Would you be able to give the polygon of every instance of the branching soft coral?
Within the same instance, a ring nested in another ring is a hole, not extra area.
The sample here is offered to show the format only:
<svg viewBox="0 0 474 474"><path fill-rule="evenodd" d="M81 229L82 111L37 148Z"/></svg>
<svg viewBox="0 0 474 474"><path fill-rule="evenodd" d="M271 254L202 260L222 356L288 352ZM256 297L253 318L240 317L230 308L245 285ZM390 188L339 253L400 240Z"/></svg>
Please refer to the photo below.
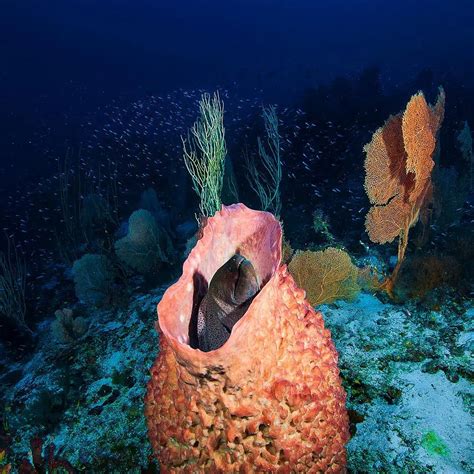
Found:
<svg viewBox="0 0 474 474"><path fill-rule="evenodd" d="M313 306L332 302L338 299L351 299L356 296L360 289L357 281L358 275L358 269L352 262L349 255L342 250L334 248L328 248L323 251L308 251L298 252L291 261L288 267L297 284L306 291L306 297Z"/></svg>
<svg viewBox="0 0 474 474"><path fill-rule="evenodd" d="M380 244L391 242L398 236L398 261L391 276L384 281L383 288L391 293L406 252L409 230L418 220L431 201L432 192L431 175L434 164L432 157L436 147L436 137L444 115L445 93L440 87L437 103L433 107L427 103L422 92L412 96L404 112L390 117L384 125L375 132L370 143L363 148L366 153L365 168L365 189L372 205L366 217L366 229L372 241Z"/></svg>
<svg viewBox="0 0 474 474"><path fill-rule="evenodd" d="M469 191L474 191L474 162L473 141L472 134L469 125L467 121L465 121L462 129L457 136L457 141L458 147L461 152L464 161L468 168Z"/></svg>
<svg viewBox="0 0 474 474"><path fill-rule="evenodd" d="M452 256L444 255L431 254L429 255L417 256L411 259L408 259L401 272L397 286L397 293L404 297L417 298L423 298L434 289L445 285L456 286L459 290L462 268L458 260Z"/></svg>
<svg viewBox="0 0 474 474"><path fill-rule="evenodd" d="M20 465L18 470L19 474L34 474L45 473L47 472L51 474L58 473L74 474L76 471L69 462L60 458L55 455L55 448L54 444L50 444L46 449L46 456L43 455L43 442L41 438L35 437L30 441L31 453L33 463L32 465L28 459L24 459Z"/></svg>
<svg viewBox="0 0 474 474"><path fill-rule="evenodd" d="M223 120L224 114L224 105L216 91L212 97L207 93L203 95L199 103L200 115L188 134L187 140L182 137L184 158L184 162L189 172L193 182L193 187L200 199L201 223L205 222L205 218L211 216L220 209L222 203L221 196L223 183L225 159L227 152L225 140L225 132Z"/></svg>

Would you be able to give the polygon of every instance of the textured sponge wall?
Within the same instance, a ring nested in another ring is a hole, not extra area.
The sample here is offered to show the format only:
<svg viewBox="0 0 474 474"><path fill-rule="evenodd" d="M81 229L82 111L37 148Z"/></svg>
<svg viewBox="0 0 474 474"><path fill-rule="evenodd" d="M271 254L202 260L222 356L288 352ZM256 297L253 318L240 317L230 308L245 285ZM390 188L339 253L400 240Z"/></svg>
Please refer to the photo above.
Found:
<svg viewBox="0 0 474 474"><path fill-rule="evenodd" d="M177 326L168 322L179 317L174 298L182 291L182 299L190 298L185 294L200 264L207 259L216 260L215 265L225 258L218 247L207 248L212 239L209 232L231 232L222 240L233 241L239 246L239 226L225 226L226 220L257 218L250 241L258 246L260 242L269 242L267 232L275 232L275 223L271 215L250 210L241 205L224 209L213 218L214 222L193 251L197 267L184 266L182 277L159 304L160 353L152 369L146 400L146 411L150 440L164 472L343 472L345 468L345 445L349 437L345 398L337 366L337 353L321 316L304 300L304 291L298 288L285 266L278 267L281 256L269 247L267 258L259 259L272 273L242 319L236 325L229 340L219 349L205 353L190 347L185 334L177 334ZM281 242L281 231L272 236Z"/></svg>

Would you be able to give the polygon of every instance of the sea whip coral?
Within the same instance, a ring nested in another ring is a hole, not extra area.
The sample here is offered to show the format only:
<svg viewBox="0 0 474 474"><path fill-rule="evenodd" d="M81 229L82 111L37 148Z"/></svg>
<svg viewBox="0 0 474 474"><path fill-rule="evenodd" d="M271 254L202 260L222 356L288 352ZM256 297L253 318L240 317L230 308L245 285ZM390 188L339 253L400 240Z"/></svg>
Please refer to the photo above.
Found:
<svg viewBox="0 0 474 474"><path fill-rule="evenodd" d="M146 414L150 439L163 472L345 472L345 446L349 438L345 396L339 377L336 350L320 313L315 311L306 301L304 291L298 288L285 265L280 266L282 231L279 223L270 213L251 210L241 204L225 207L208 221L202 236L184 264L182 277L167 290L158 306L158 331L160 338L160 352L152 369L146 400ZM192 328L197 308L214 273L236 252L252 262L262 288L253 300L244 316L236 323L227 342L216 350L205 352L196 349Z"/></svg>

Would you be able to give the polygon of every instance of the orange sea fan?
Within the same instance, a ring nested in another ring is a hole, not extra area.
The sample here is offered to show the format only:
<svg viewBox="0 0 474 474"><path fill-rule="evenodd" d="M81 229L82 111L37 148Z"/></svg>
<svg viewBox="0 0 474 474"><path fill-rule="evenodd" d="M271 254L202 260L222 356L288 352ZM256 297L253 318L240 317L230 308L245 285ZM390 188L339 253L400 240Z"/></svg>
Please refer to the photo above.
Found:
<svg viewBox="0 0 474 474"><path fill-rule="evenodd" d="M340 249L330 247L322 251L298 251L287 267L298 285L306 291L306 297L313 306L330 303L338 299L352 300L360 290L358 283L358 269L352 262L348 253Z"/></svg>
<svg viewBox="0 0 474 474"><path fill-rule="evenodd" d="M372 205L366 217L366 229L371 240L381 244L391 242L399 236L398 257L397 264L391 276L385 281L384 288L391 292L406 251L409 230L417 221L422 210L428 205L432 195L431 174L434 164L432 157L436 147L437 133L444 116L445 92L440 88L436 106L429 106L422 92L412 96L404 112L389 118L385 124L374 133L371 141L363 148L366 153L365 168L365 189Z"/></svg>

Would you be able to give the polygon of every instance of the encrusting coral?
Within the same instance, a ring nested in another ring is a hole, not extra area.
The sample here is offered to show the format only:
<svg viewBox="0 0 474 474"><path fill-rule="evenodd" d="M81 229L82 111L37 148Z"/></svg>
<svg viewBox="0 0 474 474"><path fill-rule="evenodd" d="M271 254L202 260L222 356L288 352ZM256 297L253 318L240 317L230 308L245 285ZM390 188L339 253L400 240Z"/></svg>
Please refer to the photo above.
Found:
<svg viewBox="0 0 474 474"><path fill-rule="evenodd" d="M365 164L365 189L372 205L366 217L366 229L372 241L380 244L391 242L398 236L398 260L391 276L384 281L383 288L391 293L405 255L408 242L409 229L421 218L425 217L423 213L431 201L432 193L431 173L434 166L433 156L436 146L436 139L444 114L445 94L441 88L435 106L428 105L423 94L419 92L410 99L403 114L391 116L384 125L375 132L370 143L365 146L366 157Z"/></svg>
<svg viewBox="0 0 474 474"><path fill-rule="evenodd" d="M158 331L160 338L160 352L152 369L145 404L150 439L163 472L344 472L346 462L345 445L349 437L345 398L337 365L337 353L321 314L312 308L281 261L282 234L279 222L270 213L250 210L240 203L222 209L208 221L202 236L184 264L181 279L167 290L158 306ZM196 310L214 273L234 254L240 254L251 262L255 269L261 289L241 319L236 323L228 340L218 349L208 352L196 349L192 328Z"/></svg>

